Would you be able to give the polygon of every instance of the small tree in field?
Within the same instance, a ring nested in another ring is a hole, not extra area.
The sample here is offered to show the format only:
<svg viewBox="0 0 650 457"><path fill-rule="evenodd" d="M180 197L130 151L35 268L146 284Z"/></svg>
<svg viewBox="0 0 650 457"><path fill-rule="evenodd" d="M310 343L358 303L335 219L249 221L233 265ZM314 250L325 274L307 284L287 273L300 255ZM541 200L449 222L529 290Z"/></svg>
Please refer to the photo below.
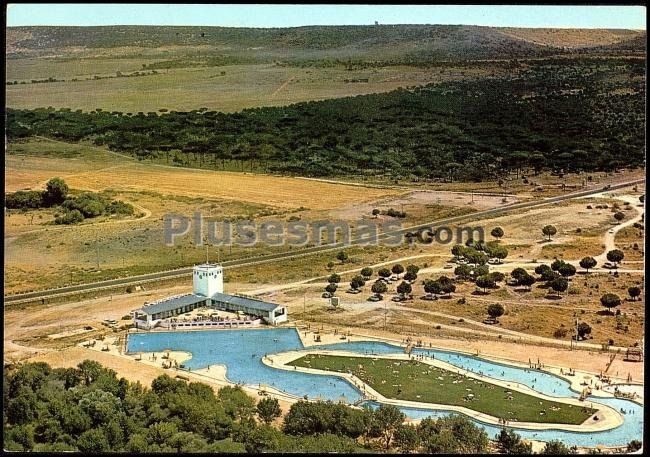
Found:
<svg viewBox="0 0 650 457"><path fill-rule="evenodd" d="M338 287L337 284L333 283L330 283L325 287L325 291L332 295L335 293Z"/></svg>
<svg viewBox="0 0 650 457"><path fill-rule="evenodd" d="M464 256L467 249L464 245L458 244L454 246L453 246L451 250L452 255L457 259L461 257L462 256Z"/></svg>
<svg viewBox="0 0 650 457"><path fill-rule="evenodd" d="M339 283L341 279L340 275L336 274L338 273L334 273L329 276L327 281L330 283Z"/></svg>
<svg viewBox="0 0 650 457"><path fill-rule="evenodd" d="M372 268L368 267L366 267L362 269L360 273L366 279L368 279L372 276L373 272Z"/></svg>
<svg viewBox="0 0 650 457"><path fill-rule="evenodd" d="M530 291L532 287L532 286L536 281L535 277L531 276L533 275L526 274L518 279L518 284L526 287Z"/></svg>
<svg viewBox="0 0 650 457"><path fill-rule="evenodd" d="M584 340L586 337L586 335L590 334L592 330L591 326L589 326L586 322L582 322L578 325L577 329L578 335L579 338Z"/></svg>
<svg viewBox="0 0 650 457"><path fill-rule="evenodd" d="M347 261L349 257L347 253L344 251L340 251L336 256L337 260L339 260L342 264L346 262Z"/></svg>
<svg viewBox="0 0 650 457"><path fill-rule="evenodd" d="M639 287L635 286L632 286L628 288L628 293L632 300L634 301L638 300L637 299L641 294L641 290Z"/></svg>
<svg viewBox="0 0 650 457"><path fill-rule="evenodd" d="M586 270L588 274L589 273L589 269L593 268L597 265L597 261L592 257L587 256L580 260L579 265Z"/></svg>
<svg viewBox="0 0 650 457"><path fill-rule="evenodd" d="M385 279L391 276L391 274L390 270L386 268L381 268L383 269L378 270L378 276L381 278Z"/></svg>
<svg viewBox="0 0 650 457"><path fill-rule="evenodd" d="M608 252L607 252L606 256L608 261L613 262L617 265L624 259L624 254L621 250L615 249Z"/></svg>
<svg viewBox="0 0 650 457"><path fill-rule="evenodd" d="M417 275L420 269L417 265L409 264L411 265L407 265L406 270L407 273L412 273Z"/></svg>
<svg viewBox="0 0 650 457"><path fill-rule="evenodd" d="M497 259L498 263L502 263L503 259L505 259L508 255L508 249L502 246L497 246L493 248L492 248L490 253L492 257Z"/></svg>
<svg viewBox="0 0 650 457"><path fill-rule="evenodd" d="M351 289L355 290L359 289L365 285L365 281L363 277L359 275L357 276L356 276L351 280L350 285Z"/></svg>
<svg viewBox="0 0 650 457"><path fill-rule="evenodd" d="M450 282L441 282L442 286L442 292L448 297L450 297L452 293L456 291L456 286L452 283L454 282L448 281Z"/></svg>
<svg viewBox="0 0 650 457"><path fill-rule="evenodd" d="M487 312L489 316L498 321L498 318L502 316L505 312L505 308L501 304L497 303L493 304L492 304L487 307Z"/></svg>
<svg viewBox="0 0 650 457"><path fill-rule="evenodd" d="M542 234L548 237L548 241L551 241L551 237L555 235L557 232L557 228L552 225L548 225L542 228Z"/></svg>
<svg viewBox="0 0 650 457"><path fill-rule="evenodd" d="M46 189L43 196L43 199L46 205L49 206L61 204L66 198L68 194L69 188L63 179L57 177L49 180L46 185Z"/></svg>
<svg viewBox="0 0 650 457"><path fill-rule="evenodd" d="M576 268L572 265L567 263L563 263L558 270L558 274L559 273L565 278L571 277L572 276L576 274Z"/></svg>
<svg viewBox="0 0 650 457"><path fill-rule="evenodd" d="M620 222L625 218L625 214L624 213L619 211L614 214L614 219L615 217L616 221Z"/></svg>
<svg viewBox="0 0 650 457"><path fill-rule="evenodd" d="M619 296L615 294L611 293L607 293L602 296L600 300L603 307L605 307L612 315L613 313L611 310L621 304L621 300Z"/></svg>
<svg viewBox="0 0 650 457"><path fill-rule="evenodd" d="M483 290L484 293L487 293L487 289L489 288L493 288L497 285L494 279L488 275L481 275L483 276L479 276L476 280L476 285Z"/></svg>
<svg viewBox="0 0 650 457"><path fill-rule="evenodd" d="M491 235L499 240L504 236L504 232L502 228L500 227L496 227L491 231Z"/></svg>
<svg viewBox="0 0 650 457"><path fill-rule="evenodd" d="M540 275L541 276L550 271L552 271L551 267L545 264L541 264L541 265L536 266L534 270L536 274Z"/></svg>
<svg viewBox="0 0 650 457"><path fill-rule="evenodd" d="M550 282L549 284L552 289L559 295L568 289L568 282L565 278L558 277Z"/></svg>
<svg viewBox="0 0 650 457"><path fill-rule="evenodd" d="M408 293L409 295L412 291L412 289L411 285L404 281L398 285L397 290L397 291L403 299Z"/></svg>
<svg viewBox="0 0 650 457"><path fill-rule="evenodd" d="M379 217L377 216L382 212L378 209L376 208L372 210L372 214L374 217L375 218Z"/></svg>
<svg viewBox="0 0 650 457"><path fill-rule="evenodd" d="M391 270L393 274L397 275L398 277L404 272L404 268L401 264L397 264L393 266Z"/></svg>
<svg viewBox="0 0 650 457"><path fill-rule="evenodd" d="M434 281L430 279L429 279L424 282L424 291L430 296L435 296L442 293L443 289L442 284L438 281Z"/></svg>
<svg viewBox="0 0 650 457"><path fill-rule="evenodd" d="M514 269L513 269L510 275L515 280L519 281L521 277L523 277L528 274L524 268L518 267Z"/></svg>
<svg viewBox="0 0 650 457"><path fill-rule="evenodd" d="M459 265L454 269L454 273L458 278L463 279L469 279L471 276L472 268L468 265Z"/></svg>
<svg viewBox="0 0 650 457"><path fill-rule="evenodd" d="M377 281L372 285L371 290L378 298L382 296L380 295L384 293L387 291L387 287L385 283L381 281Z"/></svg>
<svg viewBox="0 0 650 457"><path fill-rule="evenodd" d="M415 281L417 278L417 274L411 271L407 271L404 276L404 280L405 280L411 283Z"/></svg>

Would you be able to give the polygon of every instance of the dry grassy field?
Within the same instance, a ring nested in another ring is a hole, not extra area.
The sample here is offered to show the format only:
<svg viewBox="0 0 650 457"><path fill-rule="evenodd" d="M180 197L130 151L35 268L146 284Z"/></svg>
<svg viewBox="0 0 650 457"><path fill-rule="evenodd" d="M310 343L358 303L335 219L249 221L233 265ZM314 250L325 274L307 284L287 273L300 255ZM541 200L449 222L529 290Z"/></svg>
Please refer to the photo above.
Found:
<svg viewBox="0 0 650 457"><path fill-rule="evenodd" d="M184 237L173 247L165 247L163 237L163 216L172 213L191 217L197 210L208 220L285 220L291 217L319 218L351 201L363 202L400 194L405 191L330 183L315 180L179 168L146 164L95 147L40 140L10 145L5 157L5 192L25 189L42 189L46 181L55 176L63 178L74 192L86 190L106 192L111 198L128 201L136 207L136 217L120 220L101 218L87 220L76 226L52 226L55 213L51 210L41 210L25 213L10 211L5 214L5 292L17 292L186 266L205 259L205 249L193 245L191 236ZM221 251L221 259L267 254L285 248L271 248L264 246L249 248L235 246Z"/></svg>
<svg viewBox="0 0 650 457"><path fill-rule="evenodd" d="M116 59L100 59L55 61L36 61L32 59L8 60L7 79L13 81L52 77L64 81L51 83L7 85L7 106L14 108L63 107L88 111L98 108L125 112L154 111L163 109L187 111L201 107L224 112L232 112L254 107L285 105L293 103L391 91L398 88L486 75L501 71L497 69L423 69L399 66L347 71L343 68L306 68L284 67L267 64L185 68L161 70L156 75L93 80L93 76L115 76L117 71L126 72L140 70L142 63L151 64L152 60ZM349 83L344 80L368 78L368 83Z"/></svg>

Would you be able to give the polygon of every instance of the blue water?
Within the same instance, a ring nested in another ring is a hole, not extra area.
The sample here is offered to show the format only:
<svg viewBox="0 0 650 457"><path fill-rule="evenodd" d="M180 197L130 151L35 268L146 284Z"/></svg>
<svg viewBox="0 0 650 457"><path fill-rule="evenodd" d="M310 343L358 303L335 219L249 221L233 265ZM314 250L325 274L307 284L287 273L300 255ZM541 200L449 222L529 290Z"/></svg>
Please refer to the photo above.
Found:
<svg viewBox="0 0 650 457"><path fill-rule="evenodd" d="M416 353L433 354L435 358L467 370L497 379L508 381L515 381L528 386L539 392L552 396L561 397L575 396L577 394L570 389L570 384L566 381L559 377L549 373L515 367L467 355L447 351L422 349L417 348L412 352Z"/></svg>
<svg viewBox="0 0 650 457"><path fill-rule="evenodd" d="M129 352L159 352L165 349L172 349L192 353L192 358L184 363L186 368L198 369L217 364L227 366L227 378L232 382L256 386L260 384L270 385L295 396L338 400L343 394L350 403L362 398L360 392L346 381L336 376L318 375L275 369L265 365L260 361L264 355L287 351L304 349L296 331L292 329L260 329L256 330L223 330L192 332L146 333L129 335L127 348ZM547 395L562 397L578 397L577 393L571 390L568 382L552 374L510 366L467 355L435 349L418 348L413 352L430 354L455 366L498 379L519 382ZM607 446L622 446L634 439L641 439L643 434L643 407L628 400L609 398L592 401L628 411L624 424L612 430L593 433L581 433L550 430L545 431L515 430L524 438L542 440L559 439L568 445L593 446L600 444ZM403 353L403 348L383 342L367 341L324 345L318 347L323 349L352 351L362 354L376 354ZM437 411L413 408L400 408L409 417L415 419L427 417L439 418L452 413L443 410ZM473 420L493 437L501 428Z"/></svg>
<svg viewBox="0 0 650 457"><path fill-rule="evenodd" d="M290 372L269 367L262 363L261 358L266 354L302 349L303 346L296 332L291 329L262 329L258 330L222 330L191 332L141 333L129 335L127 348L129 352L159 352L165 349L172 349L192 353L192 358L184 363L185 367L191 369L199 369L218 364L225 365L227 369L226 376L231 382L256 386L260 384L270 385L288 393L302 397L306 394L312 399L320 396L326 399L336 400L342 395L352 402L361 398L360 392L346 381L336 376L321 376L298 372Z"/></svg>

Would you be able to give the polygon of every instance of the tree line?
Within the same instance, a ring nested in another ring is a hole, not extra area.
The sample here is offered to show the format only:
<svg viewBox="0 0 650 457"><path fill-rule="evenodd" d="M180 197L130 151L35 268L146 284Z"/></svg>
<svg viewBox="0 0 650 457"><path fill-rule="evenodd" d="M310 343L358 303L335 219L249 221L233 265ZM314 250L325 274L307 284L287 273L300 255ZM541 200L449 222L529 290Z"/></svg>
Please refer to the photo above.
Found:
<svg viewBox="0 0 650 457"><path fill-rule="evenodd" d="M323 401L294 403L280 425L273 423L282 414L278 401L268 396L256 401L237 386L223 387L216 392L208 385L196 382L188 382L162 375L153 380L150 388L117 377L116 372L94 361L86 360L74 368L53 368L42 362L4 368L3 389L4 448L13 451L147 452L331 452L346 453L376 450L400 449L403 453L421 449L428 452L478 453L487 451L488 438L484 430L475 426L467 418L456 416L435 420L425 418L418 427L404 424L405 415L392 405L361 409Z"/></svg>
<svg viewBox="0 0 650 457"><path fill-rule="evenodd" d="M311 176L367 175L399 179L423 179L475 181L499 178L506 174L524 171L534 173L547 169L558 172L609 171L624 167L638 167L644 164L644 84L634 79L644 62L606 60L601 65L554 61L547 65L528 64L524 70L505 77L476 79L317 102L305 102L283 107L263 107L227 114L203 108L187 112L169 111L132 113L44 108L29 110L9 109L7 113L7 136L12 141L38 135L69 141L91 140L96 144L139 157L183 165L217 169L233 163L243 170L257 170Z"/></svg>

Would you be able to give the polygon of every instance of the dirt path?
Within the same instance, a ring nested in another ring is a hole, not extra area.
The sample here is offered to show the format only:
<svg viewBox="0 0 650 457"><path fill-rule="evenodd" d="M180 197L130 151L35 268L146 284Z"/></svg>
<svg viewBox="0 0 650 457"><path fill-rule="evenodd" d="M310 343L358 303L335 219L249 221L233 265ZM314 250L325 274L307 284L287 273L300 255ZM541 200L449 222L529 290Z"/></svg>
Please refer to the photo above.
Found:
<svg viewBox="0 0 650 457"><path fill-rule="evenodd" d="M638 199L634 197L625 195L626 196L615 196L614 198L625 202L629 202L631 207L638 213L637 216L623 223L619 224L605 233L603 243L605 248L601 254L595 257L596 261L601 265L607 261L607 257L606 256L607 252L616 248L615 238L617 233L621 230L634 224L641 221L644 210L643 206L637 206L638 202Z"/></svg>
<svg viewBox="0 0 650 457"><path fill-rule="evenodd" d="M286 81L272 93L270 97L273 98L279 93L283 90L296 78L293 77L291 77Z"/></svg>

